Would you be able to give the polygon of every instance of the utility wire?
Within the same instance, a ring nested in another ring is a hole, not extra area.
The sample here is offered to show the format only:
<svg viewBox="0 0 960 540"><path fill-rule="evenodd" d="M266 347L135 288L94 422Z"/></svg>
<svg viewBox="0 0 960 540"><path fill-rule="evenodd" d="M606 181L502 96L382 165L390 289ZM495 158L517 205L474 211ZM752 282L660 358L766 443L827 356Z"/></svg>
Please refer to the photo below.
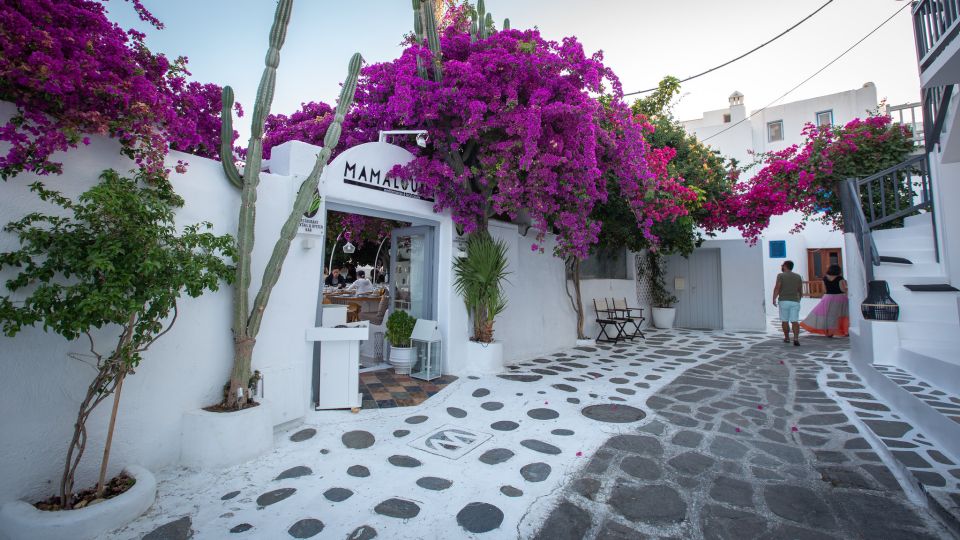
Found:
<svg viewBox="0 0 960 540"><path fill-rule="evenodd" d="M697 74L691 76L681 80L678 82L683 83L702 76L724 67L737 61L751 54L782 37L811 18L828 5L834 1L829 0L816 10L795 24L769 40L743 54L724 63ZM641 94L650 92L655 90L659 87L654 87L649 89L623 94L625 96Z"/></svg>
<svg viewBox="0 0 960 540"><path fill-rule="evenodd" d="M705 142L725 132L750 119L756 115L770 107L796 90L832 65L876 32L885 25L903 10L912 4L906 2L902 7L839 55L808 77L763 107L755 111L745 118L714 134L701 140L701 142Z"/></svg>

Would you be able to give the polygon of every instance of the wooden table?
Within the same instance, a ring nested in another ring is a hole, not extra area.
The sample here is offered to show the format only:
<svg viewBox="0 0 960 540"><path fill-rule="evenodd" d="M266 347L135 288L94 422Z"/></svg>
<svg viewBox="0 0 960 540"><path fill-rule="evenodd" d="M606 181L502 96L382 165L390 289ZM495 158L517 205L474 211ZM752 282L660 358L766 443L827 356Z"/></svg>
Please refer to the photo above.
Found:
<svg viewBox="0 0 960 540"><path fill-rule="evenodd" d="M358 303L361 307L361 312L365 313L376 312L378 308L381 299L381 295L369 296L365 295L361 296L346 295L324 294L325 298L329 299L331 303L336 304L346 305L350 303Z"/></svg>

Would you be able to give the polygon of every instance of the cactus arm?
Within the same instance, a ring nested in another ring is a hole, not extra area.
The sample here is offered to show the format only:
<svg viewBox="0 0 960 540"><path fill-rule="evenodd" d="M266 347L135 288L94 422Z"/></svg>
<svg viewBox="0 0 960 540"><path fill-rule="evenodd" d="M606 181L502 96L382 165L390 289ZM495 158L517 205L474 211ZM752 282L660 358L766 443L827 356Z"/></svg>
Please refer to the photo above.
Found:
<svg viewBox="0 0 960 540"><path fill-rule="evenodd" d="M353 101L361 64L364 58L357 52L350 60L348 74L340 93L334 119L326 131L323 148L318 155L313 168L301 185L292 210L281 230L281 234L274 247L264 272L261 286L256 297L248 326L249 335L256 336L259 330L263 315L273 289L279 279L283 263L288 253L292 242L296 235L300 219L312 201L321 175L329 159L333 149L338 144L341 133L343 120Z"/></svg>
<svg viewBox="0 0 960 540"><path fill-rule="evenodd" d="M442 82L442 52L434 14L434 5L433 0L421 0L421 8L420 12L423 23L423 29L427 39L428 45L433 56L432 60L434 77L435 82Z"/></svg>
<svg viewBox="0 0 960 540"><path fill-rule="evenodd" d="M237 273L234 291L234 339L238 342L252 337L247 332L249 316L249 291L251 280L251 262L255 236L254 232L257 194L262 156L262 146L263 124L271 106L276 78L276 69L279 64L279 52L284 40L291 13L293 0L279 0L270 34L268 51L265 60L265 66L258 91L251 123L251 136L248 144L247 157L244 173L237 237L238 246L237 265Z"/></svg>
<svg viewBox="0 0 960 540"><path fill-rule="evenodd" d="M471 43L476 42L478 38L479 32L477 14L475 10L471 8L469 11L469 13L471 20L470 33L471 39Z"/></svg>
<svg viewBox="0 0 960 540"><path fill-rule="evenodd" d="M239 189L243 188L243 180L234 162L232 145L233 135L232 112L234 101L234 94L231 86L224 86L222 93L221 128L221 139L219 151L219 155L222 167L229 182Z"/></svg>
<svg viewBox="0 0 960 540"><path fill-rule="evenodd" d="M503 24L503 30L510 30L510 20L509 18L505 18Z"/></svg>
<svg viewBox="0 0 960 540"><path fill-rule="evenodd" d="M421 5L421 0L412 0L414 15L414 33L417 45L423 45L423 27L420 13ZM428 74L422 58L418 56L417 59L417 72L419 77L424 80L428 80Z"/></svg>
<svg viewBox="0 0 960 540"><path fill-rule="evenodd" d="M478 28L479 30L478 35L479 39L486 39L489 35L487 29L485 28L486 14L485 4L484 0L478 0L476 9L478 17Z"/></svg>
<svg viewBox="0 0 960 540"><path fill-rule="evenodd" d="M487 13L485 21L486 35L488 37L493 34L494 25L494 21L492 13Z"/></svg>

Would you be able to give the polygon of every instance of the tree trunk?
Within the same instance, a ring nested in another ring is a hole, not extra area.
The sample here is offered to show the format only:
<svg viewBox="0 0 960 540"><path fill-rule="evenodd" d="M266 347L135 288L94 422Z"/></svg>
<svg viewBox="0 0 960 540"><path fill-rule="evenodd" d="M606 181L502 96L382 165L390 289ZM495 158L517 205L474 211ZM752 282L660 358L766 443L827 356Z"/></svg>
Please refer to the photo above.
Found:
<svg viewBox="0 0 960 540"><path fill-rule="evenodd" d="M573 264L573 280L575 295L575 309L577 316L577 335L579 340L587 339L584 333L584 316L580 283L580 260L575 258Z"/></svg>
<svg viewBox="0 0 960 540"><path fill-rule="evenodd" d="M114 400L106 438L97 487L96 498L103 498L105 487L106 474L108 467L109 457L118 409L122 386L127 371L124 367L119 374L114 392Z"/></svg>
<svg viewBox="0 0 960 540"><path fill-rule="evenodd" d="M256 340L249 337L235 338L235 348L234 363L227 394L225 398L225 406L229 408L241 408L249 402L250 398L248 384L251 374L252 354Z"/></svg>

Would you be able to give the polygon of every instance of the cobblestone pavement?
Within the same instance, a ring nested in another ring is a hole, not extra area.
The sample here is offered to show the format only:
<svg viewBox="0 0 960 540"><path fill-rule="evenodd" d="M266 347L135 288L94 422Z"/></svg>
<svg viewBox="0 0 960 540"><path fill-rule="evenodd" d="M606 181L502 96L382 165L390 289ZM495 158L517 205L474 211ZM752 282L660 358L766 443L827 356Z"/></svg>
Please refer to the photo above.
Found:
<svg viewBox="0 0 960 540"><path fill-rule="evenodd" d="M593 456L589 463L568 481L554 507L535 535L542 540L675 538L772 539L909 539L952 538L951 533L922 505L926 499L906 492L879 455L888 451L862 422L887 422L870 428L886 433L887 445L911 429L871 396L845 360L846 340L807 339L801 348L793 348L776 339L746 345L743 350L689 369L646 401L646 407L653 412L636 431L611 437ZM943 467L928 472L943 477L957 468L921 437L904 450L927 463L921 452Z"/></svg>

